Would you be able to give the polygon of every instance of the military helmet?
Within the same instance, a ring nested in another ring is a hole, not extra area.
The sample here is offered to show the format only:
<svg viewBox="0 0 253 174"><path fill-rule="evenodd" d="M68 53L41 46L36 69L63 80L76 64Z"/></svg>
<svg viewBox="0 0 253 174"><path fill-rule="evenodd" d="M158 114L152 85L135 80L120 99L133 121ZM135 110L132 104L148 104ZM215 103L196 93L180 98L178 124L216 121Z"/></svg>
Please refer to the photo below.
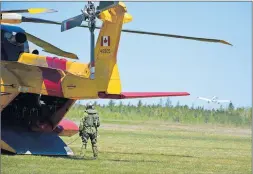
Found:
<svg viewBox="0 0 253 174"><path fill-rule="evenodd" d="M94 107L92 103L90 103L92 102L88 103L86 109L94 109Z"/></svg>

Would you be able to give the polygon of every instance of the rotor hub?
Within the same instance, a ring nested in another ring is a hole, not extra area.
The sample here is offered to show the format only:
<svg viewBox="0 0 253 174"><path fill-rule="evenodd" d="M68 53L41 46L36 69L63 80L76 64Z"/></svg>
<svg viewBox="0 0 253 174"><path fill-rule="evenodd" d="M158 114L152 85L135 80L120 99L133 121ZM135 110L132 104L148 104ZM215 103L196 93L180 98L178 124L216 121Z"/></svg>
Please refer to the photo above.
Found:
<svg viewBox="0 0 253 174"><path fill-rule="evenodd" d="M88 26L90 31L93 32L94 32L96 25L96 19L98 12L98 10L97 12L94 4L94 3L90 1L89 0L87 6L86 4L83 11L82 9L82 12L84 16L84 19L87 23L88 21Z"/></svg>

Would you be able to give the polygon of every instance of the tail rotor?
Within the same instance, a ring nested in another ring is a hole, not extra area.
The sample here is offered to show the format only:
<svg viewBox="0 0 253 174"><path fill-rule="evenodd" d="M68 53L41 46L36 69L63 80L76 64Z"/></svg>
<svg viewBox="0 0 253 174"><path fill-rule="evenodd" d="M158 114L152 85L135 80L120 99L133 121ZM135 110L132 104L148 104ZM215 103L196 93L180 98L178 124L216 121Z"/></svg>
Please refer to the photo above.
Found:
<svg viewBox="0 0 253 174"><path fill-rule="evenodd" d="M94 80L95 78L95 58L94 54L95 44L95 36L94 31L96 27L96 19L102 11L106 10L116 5L117 5L118 2L112 1L107 1L109 2L103 1L102 0L96 8L93 2L89 1L88 0L88 4L84 6L84 9L80 11L82 11L82 14L66 20L62 22L61 26L61 30L62 32L73 28L81 26L82 22L84 21L88 23L88 27L90 32L90 79Z"/></svg>

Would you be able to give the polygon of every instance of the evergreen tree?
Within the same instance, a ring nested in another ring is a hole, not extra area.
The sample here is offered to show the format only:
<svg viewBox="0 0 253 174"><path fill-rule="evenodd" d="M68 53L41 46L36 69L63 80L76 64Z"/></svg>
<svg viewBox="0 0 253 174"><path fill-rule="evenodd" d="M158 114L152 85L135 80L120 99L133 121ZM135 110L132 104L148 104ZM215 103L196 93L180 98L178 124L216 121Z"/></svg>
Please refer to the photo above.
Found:
<svg viewBox="0 0 253 174"><path fill-rule="evenodd" d="M124 102L120 101L119 106L119 112L122 113L123 111L123 106L124 108L123 104L123 103Z"/></svg>
<svg viewBox="0 0 253 174"><path fill-rule="evenodd" d="M219 111L222 112L224 112L224 109L222 105L220 105Z"/></svg>
<svg viewBox="0 0 253 174"><path fill-rule="evenodd" d="M137 106L139 108L141 108L143 105L142 101L140 100L139 99Z"/></svg>
<svg viewBox="0 0 253 174"><path fill-rule="evenodd" d="M109 107L114 107L115 106L115 102L111 99L108 104Z"/></svg>
<svg viewBox="0 0 253 174"><path fill-rule="evenodd" d="M229 103L228 109L229 111L234 110L234 105L231 103L233 102Z"/></svg>
<svg viewBox="0 0 253 174"><path fill-rule="evenodd" d="M168 97L165 104L166 107L171 107L172 105L172 103L169 97Z"/></svg>
<svg viewBox="0 0 253 174"><path fill-rule="evenodd" d="M163 100L161 98L159 101L159 106L162 107L163 107Z"/></svg>
<svg viewBox="0 0 253 174"><path fill-rule="evenodd" d="M194 108L194 103L192 103L191 108L192 111Z"/></svg>
<svg viewBox="0 0 253 174"><path fill-rule="evenodd" d="M180 106L180 102L178 101L176 105L177 108L181 107Z"/></svg>
<svg viewBox="0 0 253 174"><path fill-rule="evenodd" d="M112 111L115 106L115 102L112 100L110 100L108 104L110 110Z"/></svg>

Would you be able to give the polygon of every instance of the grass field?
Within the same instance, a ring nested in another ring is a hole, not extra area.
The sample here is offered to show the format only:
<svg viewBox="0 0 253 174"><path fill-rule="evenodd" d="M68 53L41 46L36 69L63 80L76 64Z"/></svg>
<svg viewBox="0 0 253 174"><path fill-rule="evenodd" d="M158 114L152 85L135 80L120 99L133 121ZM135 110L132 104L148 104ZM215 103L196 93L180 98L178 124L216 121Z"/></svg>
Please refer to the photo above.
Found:
<svg viewBox="0 0 253 174"><path fill-rule="evenodd" d="M96 161L91 159L92 153L90 143L88 146L83 159L80 155L81 140L79 139L69 145L76 154L76 156L67 158L61 157L29 156L21 155L16 156L8 155L1 155L1 173L6 174L30 174L41 174L50 173L54 174L99 173L179 173L222 173L226 174L237 173L247 174L251 173L251 130L247 128L238 128L220 127L208 125L201 126L195 125L187 125L158 121L136 121L122 122L118 121L110 122L102 122L99 132L98 142L99 140L99 157ZM65 142L69 143L78 137L78 135L68 138L64 138Z"/></svg>

